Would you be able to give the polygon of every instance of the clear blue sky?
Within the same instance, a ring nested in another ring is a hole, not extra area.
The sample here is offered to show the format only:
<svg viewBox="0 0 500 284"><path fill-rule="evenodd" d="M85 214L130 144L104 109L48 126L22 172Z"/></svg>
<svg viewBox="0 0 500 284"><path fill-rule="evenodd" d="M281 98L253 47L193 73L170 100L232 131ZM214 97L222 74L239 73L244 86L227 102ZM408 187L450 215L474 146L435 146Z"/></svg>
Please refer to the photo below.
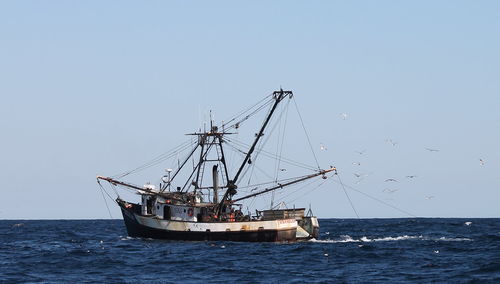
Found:
<svg viewBox="0 0 500 284"><path fill-rule="evenodd" d="M1 1L0 6L0 171L0 219L75 218L109 218L95 179L96 174L113 174L133 167L171 148L184 139L182 134L195 130L200 123L200 110L213 109L224 118L251 104L281 86L293 90L315 147L323 143L329 149L319 153L322 165L336 164L344 181L360 190L419 216L428 217L499 217L500 185L500 1L189 1ZM297 206L312 204L319 217L356 217L340 187L332 183L319 189ZM360 217L401 217L405 215L355 192L349 192ZM358 185L353 173L370 173ZM398 183L388 185L387 178L399 179ZM112 206L113 217L120 217L116 206ZM398 142L395 147L385 142L386 138ZM406 179L405 175L417 175L415 179ZM362 156L353 152L367 150ZM385 188L399 190L390 194ZM344 121L339 113L348 113ZM424 148L440 149L432 153Z"/></svg>

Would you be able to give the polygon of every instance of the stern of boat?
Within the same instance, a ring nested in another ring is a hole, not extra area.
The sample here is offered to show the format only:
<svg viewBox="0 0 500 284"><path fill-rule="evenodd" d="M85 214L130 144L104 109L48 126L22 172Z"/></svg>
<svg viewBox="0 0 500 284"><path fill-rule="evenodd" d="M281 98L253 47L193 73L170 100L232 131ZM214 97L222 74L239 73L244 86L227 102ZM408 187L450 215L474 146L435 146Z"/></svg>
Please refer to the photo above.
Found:
<svg viewBox="0 0 500 284"><path fill-rule="evenodd" d="M307 216L309 217L304 216L306 217L302 217L302 219L298 221L297 234L297 240L306 240L311 239L313 238L318 239L319 235L319 223L317 217L313 216Z"/></svg>

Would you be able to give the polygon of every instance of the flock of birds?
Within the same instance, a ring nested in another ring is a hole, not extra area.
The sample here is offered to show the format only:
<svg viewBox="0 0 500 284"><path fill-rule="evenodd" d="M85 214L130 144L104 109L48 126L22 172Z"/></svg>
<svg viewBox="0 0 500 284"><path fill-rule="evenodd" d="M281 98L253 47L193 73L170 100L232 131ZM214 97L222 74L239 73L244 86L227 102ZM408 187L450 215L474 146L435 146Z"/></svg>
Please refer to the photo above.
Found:
<svg viewBox="0 0 500 284"><path fill-rule="evenodd" d="M372 173L353 173L356 178L355 184L357 184L364 180L368 176ZM386 186L382 191L382 192L390 194L394 193L398 191L398 189L396 189L391 186ZM400 182L394 178L388 178L383 181L388 184ZM394 147L399 143L391 139L386 139L385 142ZM426 147L425 150L436 153L441 151L439 149L431 148ZM341 113L340 116L342 120L346 120L349 114L345 113ZM417 178L417 175L406 175L405 178L410 180ZM326 151L327 147L322 143L320 143L320 151ZM364 155L367 151L364 149L360 151L353 151L360 155ZM483 167L485 164L485 160L479 157L479 164ZM435 196L427 195L425 197L426 200L431 200L435 198ZM357 161L353 162L352 161L352 165L357 166L361 166L361 163Z"/></svg>

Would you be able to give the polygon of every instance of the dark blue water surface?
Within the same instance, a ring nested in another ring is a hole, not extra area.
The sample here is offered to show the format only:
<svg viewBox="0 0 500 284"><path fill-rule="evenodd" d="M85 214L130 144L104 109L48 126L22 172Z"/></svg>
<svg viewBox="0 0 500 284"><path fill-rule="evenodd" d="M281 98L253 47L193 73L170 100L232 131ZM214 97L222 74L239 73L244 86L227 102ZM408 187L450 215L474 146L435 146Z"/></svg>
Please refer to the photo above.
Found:
<svg viewBox="0 0 500 284"><path fill-rule="evenodd" d="M51 221L29 220L0 220L0 282L103 282L154 283L202 282L285 283L392 282L493 282L500 283L500 219L321 219L321 240L289 244L216 242L181 242L128 238L122 220L57 220Z"/></svg>

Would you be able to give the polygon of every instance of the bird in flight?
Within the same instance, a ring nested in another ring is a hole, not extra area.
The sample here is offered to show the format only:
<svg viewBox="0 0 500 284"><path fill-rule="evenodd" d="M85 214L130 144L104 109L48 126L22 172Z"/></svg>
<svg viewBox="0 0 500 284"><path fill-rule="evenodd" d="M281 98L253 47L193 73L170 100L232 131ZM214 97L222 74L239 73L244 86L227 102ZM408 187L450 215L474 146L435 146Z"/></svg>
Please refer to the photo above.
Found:
<svg viewBox="0 0 500 284"><path fill-rule="evenodd" d="M364 150L360 151L353 151L361 155L365 153L366 151L367 150Z"/></svg>
<svg viewBox="0 0 500 284"><path fill-rule="evenodd" d="M415 175L410 175L406 176L407 178L412 179L418 177Z"/></svg>
<svg viewBox="0 0 500 284"><path fill-rule="evenodd" d="M370 175L372 173L354 173L354 174L358 180L354 183L357 184L361 183L360 182L364 180L364 178Z"/></svg>
<svg viewBox="0 0 500 284"><path fill-rule="evenodd" d="M346 119L348 115L346 114L348 113L341 113L340 115L344 121Z"/></svg>
<svg viewBox="0 0 500 284"><path fill-rule="evenodd" d="M366 177L370 175L372 173L354 173L354 175L358 178Z"/></svg>
<svg viewBox="0 0 500 284"><path fill-rule="evenodd" d="M386 142L392 145L393 146L397 146L395 145L399 144L391 139L386 139Z"/></svg>
<svg viewBox="0 0 500 284"><path fill-rule="evenodd" d="M439 152L440 150L439 149L425 148L427 150L431 152Z"/></svg>
<svg viewBox="0 0 500 284"><path fill-rule="evenodd" d="M433 196L426 196L424 197L428 200L430 200L435 197Z"/></svg>
<svg viewBox="0 0 500 284"><path fill-rule="evenodd" d="M320 150L324 151L328 149L321 143L320 144Z"/></svg>
<svg viewBox="0 0 500 284"><path fill-rule="evenodd" d="M486 162L482 159L479 159L480 163L481 166L482 164L482 167L485 163Z"/></svg>
<svg viewBox="0 0 500 284"><path fill-rule="evenodd" d="M385 182L399 182L395 179L391 178L387 179L386 178Z"/></svg>
<svg viewBox="0 0 500 284"><path fill-rule="evenodd" d="M361 165L360 162L354 162L351 164L359 166Z"/></svg>
<svg viewBox="0 0 500 284"><path fill-rule="evenodd" d="M384 192L393 193L399 190L397 189L392 189L386 188L382 191Z"/></svg>

